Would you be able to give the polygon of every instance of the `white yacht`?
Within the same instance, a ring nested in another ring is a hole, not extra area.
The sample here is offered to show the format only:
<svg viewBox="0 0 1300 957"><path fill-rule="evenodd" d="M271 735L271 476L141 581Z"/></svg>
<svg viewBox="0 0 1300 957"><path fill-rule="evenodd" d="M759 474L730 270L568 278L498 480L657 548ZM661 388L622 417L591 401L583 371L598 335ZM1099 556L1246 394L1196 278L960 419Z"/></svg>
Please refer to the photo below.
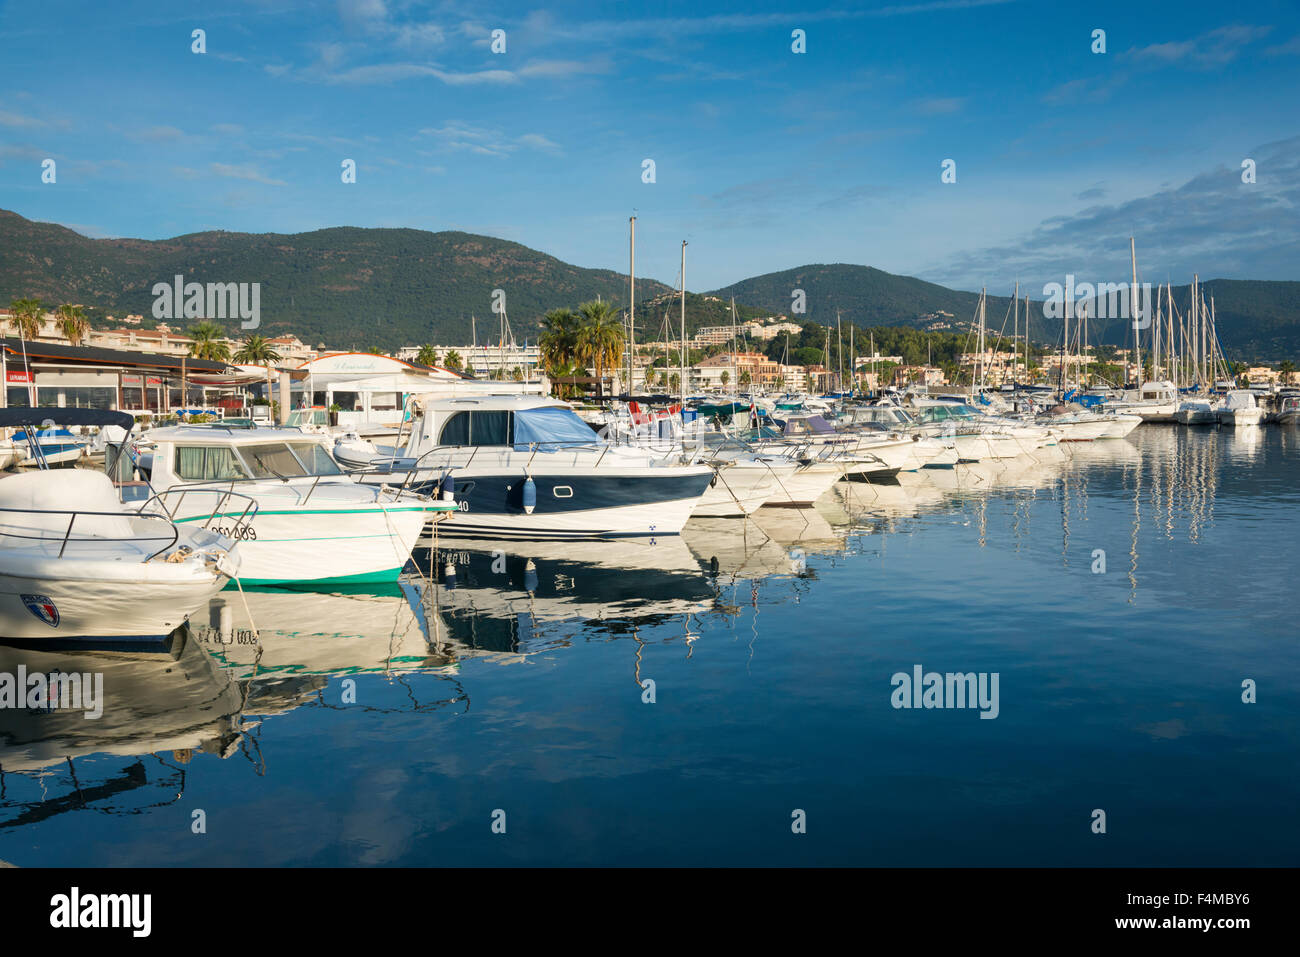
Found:
<svg viewBox="0 0 1300 957"><path fill-rule="evenodd" d="M28 639L165 638L226 585L241 565L232 539L206 527L180 525L154 510L139 513L123 505L109 475L82 469L40 470L0 477L0 637ZM63 417L131 423L130 415L96 410L60 410ZM20 415L26 410L5 410L0 425Z"/></svg>
<svg viewBox="0 0 1300 957"><path fill-rule="evenodd" d="M390 487L392 481L365 485L343 472L319 437L288 429L230 429L182 426L151 431L154 452L140 456L138 464L154 494L149 507L161 507L179 523L201 523L240 536L242 561L241 582L258 585L365 583L397 581L427 520L453 512L455 504ZM243 518L248 500L256 504L256 514Z"/></svg>
<svg viewBox="0 0 1300 957"><path fill-rule="evenodd" d="M471 398L430 398L413 401L414 416L406 440L390 454L376 448L367 459L357 453L365 444L351 441L346 463L367 469L359 478L369 484L402 483L417 491L445 490L453 482L459 510L455 522L456 535L526 538L597 538L678 534L714 480L715 469L705 464L679 464L679 455L659 455L639 448L615 446L598 436L566 403L540 396L496 395Z"/></svg>
<svg viewBox="0 0 1300 957"><path fill-rule="evenodd" d="M1237 427L1246 427L1257 426L1263 421L1264 411L1259 405L1253 392L1245 390L1235 390L1228 393L1223 403L1217 410L1217 418L1220 426Z"/></svg>

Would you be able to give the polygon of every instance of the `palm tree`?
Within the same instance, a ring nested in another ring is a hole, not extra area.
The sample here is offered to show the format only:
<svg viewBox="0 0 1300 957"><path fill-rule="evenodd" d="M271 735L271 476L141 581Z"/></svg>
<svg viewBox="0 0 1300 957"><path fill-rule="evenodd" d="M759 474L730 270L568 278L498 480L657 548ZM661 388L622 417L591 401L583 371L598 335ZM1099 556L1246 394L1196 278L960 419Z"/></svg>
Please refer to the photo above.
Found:
<svg viewBox="0 0 1300 957"><path fill-rule="evenodd" d="M223 328L216 323L204 321L197 323L188 330L188 334L191 339L190 355L195 358L216 361L230 361L230 345L225 341Z"/></svg>
<svg viewBox="0 0 1300 957"><path fill-rule="evenodd" d="M12 299L10 306L12 314L11 320L14 324L21 338L34 339L38 337L43 323L43 307L39 299L31 298Z"/></svg>
<svg viewBox="0 0 1300 957"><path fill-rule="evenodd" d="M269 403L272 396L272 372L274 364L280 361L281 357L275 350L268 339L259 335L251 335L244 339L233 360L241 364L256 365L265 365L267 372L267 390L266 397Z"/></svg>
<svg viewBox="0 0 1300 957"><path fill-rule="evenodd" d="M1296 371L1294 363L1290 360L1285 360L1278 365L1278 371L1281 375L1282 381L1284 385L1289 385L1293 374Z"/></svg>
<svg viewBox="0 0 1300 957"><path fill-rule="evenodd" d="M461 356L456 350L452 349L443 357L443 366L453 371L460 371L463 367L463 361Z"/></svg>
<svg viewBox="0 0 1300 957"><path fill-rule="evenodd" d="M725 389L730 379L729 371L723 370L720 375L720 382L724 389Z"/></svg>
<svg viewBox="0 0 1300 957"><path fill-rule="evenodd" d="M425 344L420 347L415 357L416 364L428 367L433 367L438 365L439 357L436 349L430 344Z"/></svg>
<svg viewBox="0 0 1300 957"><path fill-rule="evenodd" d="M742 388L748 386L752 379L750 372L747 370L741 370L739 377L739 383Z"/></svg>
<svg viewBox="0 0 1300 957"><path fill-rule="evenodd" d="M579 361L595 369L597 379L603 389L604 368L619 363L623 354L624 340L624 330L622 322L612 304L599 300L579 304L581 324L577 334L577 351Z"/></svg>
<svg viewBox="0 0 1300 957"><path fill-rule="evenodd" d="M576 357L579 316L567 307L548 311L542 321L543 331L539 339L539 349L544 367L550 370L570 365Z"/></svg>
<svg viewBox="0 0 1300 957"><path fill-rule="evenodd" d="M77 346L86 335L89 328L89 324L80 305L62 304L55 311L57 325L62 333L73 346Z"/></svg>

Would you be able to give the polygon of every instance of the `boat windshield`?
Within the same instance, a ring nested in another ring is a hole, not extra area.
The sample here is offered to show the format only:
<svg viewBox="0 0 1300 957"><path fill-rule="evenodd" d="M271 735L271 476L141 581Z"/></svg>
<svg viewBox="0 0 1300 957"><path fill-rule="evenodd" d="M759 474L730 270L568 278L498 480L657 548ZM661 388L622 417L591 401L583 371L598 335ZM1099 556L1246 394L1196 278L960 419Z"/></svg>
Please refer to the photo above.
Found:
<svg viewBox="0 0 1300 957"><path fill-rule="evenodd" d="M188 481L219 481L341 475L342 471L325 448L314 442L267 442L254 445L234 446L207 445L178 446L175 451L175 475Z"/></svg>
<svg viewBox="0 0 1300 957"><path fill-rule="evenodd" d="M907 424L910 420L906 413L897 407L882 406L878 407L857 408L846 411L840 420L847 424L856 426L869 425L876 425L887 428L893 426Z"/></svg>
<svg viewBox="0 0 1300 957"><path fill-rule="evenodd" d="M972 419L975 415L975 410L965 405L946 405L925 406L918 409L920 420L926 423L942 422L954 419Z"/></svg>
<svg viewBox="0 0 1300 957"><path fill-rule="evenodd" d="M341 470L322 446L312 442L270 442L238 447L237 451L253 478L278 478L341 474Z"/></svg>
<svg viewBox="0 0 1300 957"><path fill-rule="evenodd" d="M287 426L324 426L329 424L326 411L322 409L304 409L291 412L287 422Z"/></svg>

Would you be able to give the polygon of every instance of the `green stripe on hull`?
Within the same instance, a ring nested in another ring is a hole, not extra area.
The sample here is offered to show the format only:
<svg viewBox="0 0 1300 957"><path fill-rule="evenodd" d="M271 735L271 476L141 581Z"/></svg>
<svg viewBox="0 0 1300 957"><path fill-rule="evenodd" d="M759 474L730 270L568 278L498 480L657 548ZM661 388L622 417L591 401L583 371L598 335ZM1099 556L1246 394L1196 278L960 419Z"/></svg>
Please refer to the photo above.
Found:
<svg viewBox="0 0 1300 957"><path fill-rule="evenodd" d="M286 515L352 514L363 515L389 513L425 512L429 514L459 510L455 507L446 508L417 506L387 507L376 506L364 508L320 509L287 509L281 510L271 509L258 511L255 516ZM227 518L239 519L243 517L243 513L230 512L207 515L196 515L173 519L177 524L198 521L209 521L214 519Z"/></svg>
<svg viewBox="0 0 1300 957"><path fill-rule="evenodd" d="M349 584L371 584L396 582L400 576L403 565L390 569L354 575L308 579L302 578L278 579L241 578L240 582L245 586L327 586ZM240 587L232 580L227 586L227 590Z"/></svg>

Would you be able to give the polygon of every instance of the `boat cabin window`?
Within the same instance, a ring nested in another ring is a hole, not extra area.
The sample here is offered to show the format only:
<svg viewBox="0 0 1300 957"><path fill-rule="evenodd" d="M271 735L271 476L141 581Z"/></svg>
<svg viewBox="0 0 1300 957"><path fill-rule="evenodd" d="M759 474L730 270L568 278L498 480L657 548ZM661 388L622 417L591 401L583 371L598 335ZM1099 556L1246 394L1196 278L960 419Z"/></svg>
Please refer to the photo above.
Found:
<svg viewBox="0 0 1300 957"><path fill-rule="evenodd" d="M252 478L259 479L343 474L337 464L321 445L309 442L293 443L276 442L236 447L210 445L198 446L177 446L175 453L175 472L178 478L188 481L226 481Z"/></svg>
<svg viewBox="0 0 1300 957"><path fill-rule="evenodd" d="M248 478L247 474L232 448L216 446L206 446L188 447L180 446L176 448L175 463L175 473L179 478L191 481L205 481L239 479Z"/></svg>
<svg viewBox="0 0 1300 957"><path fill-rule="evenodd" d="M502 446L512 444L511 411L496 411L463 411L455 414L443 425L439 438L439 445L450 446Z"/></svg>

